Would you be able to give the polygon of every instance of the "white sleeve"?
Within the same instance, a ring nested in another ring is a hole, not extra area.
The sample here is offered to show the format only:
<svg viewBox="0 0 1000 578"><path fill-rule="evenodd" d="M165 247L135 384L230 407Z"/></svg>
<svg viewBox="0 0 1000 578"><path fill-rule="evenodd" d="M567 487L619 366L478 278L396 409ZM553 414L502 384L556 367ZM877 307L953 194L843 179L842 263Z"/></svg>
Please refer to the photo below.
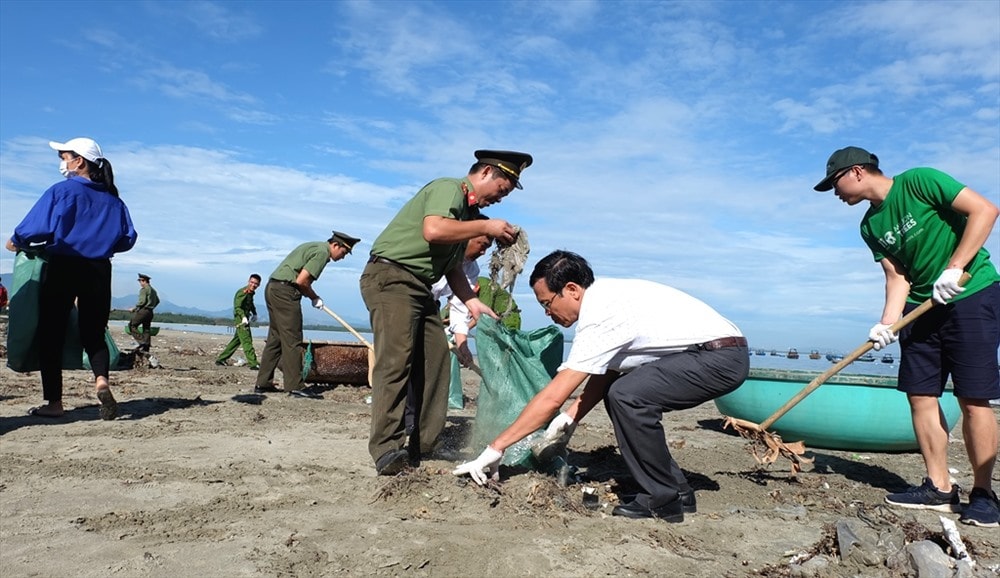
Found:
<svg viewBox="0 0 1000 578"><path fill-rule="evenodd" d="M453 296L449 301L450 312L449 315L449 327L451 332L466 335L469 333L469 323L472 319L468 309L464 303L456 297Z"/></svg>

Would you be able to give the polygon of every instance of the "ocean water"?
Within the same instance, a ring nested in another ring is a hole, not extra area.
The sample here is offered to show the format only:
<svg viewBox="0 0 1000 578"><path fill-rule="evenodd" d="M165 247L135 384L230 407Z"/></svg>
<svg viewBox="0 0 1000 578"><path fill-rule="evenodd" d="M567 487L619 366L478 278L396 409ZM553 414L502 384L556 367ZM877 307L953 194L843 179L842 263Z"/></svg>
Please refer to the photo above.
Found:
<svg viewBox="0 0 1000 578"><path fill-rule="evenodd" d="M758 355L754 354L750 356L751 368L758 368L811 371L822 372L827 370L834 364L825 358L825 354L818 360L809 359L807 353L800 353L799 359L790 359L780 352L778 356L772 356L766 351L767 355ZM855 374L896 377L899 369L899 359L895 355L892 363L882 363L882 353L872 351L876 361L870 362L855 361L843 369L840 373L845 374Z"/></svg>
<svg viewBox="0 0 1000 578"><path fill-rule="evenodd" d="M153 326L182 332L203 333L221 335L231 338L235 330L233 326L188 324L158 323L154 321ZM305 340L318 341L358 341L354 335L346 330L338 331L305 330L303 333ZM123 331L128 322L122 321L110 321L109 325L112 329L112 335L118 340L127 339L130 337ZM267 337L268 326L251 328L251 332L254 337L263 339ZM358 332L370 342L373 338L371 333Z"/></svg>
<svg viewBox="0 0 1000 578"><path fill-rule="evenodd" d="M765 351L765 355L750 355L751 368L785 369L824 372L833 364L824 357L816 360L808 359L808 353L800 353L799 359L788 359L782 351L776 356L772 356L769 351ZM874 352L875 362L866 362L856 361L845 368L841 373L896 377L898 370L898 357L890 364L881 362L881 354ZM233 326L159 323L153 322L155 326L182 332L205 333L231 337L234 332ZM307 330L303 334L306 340L319 341L341 341L354 342L358 339L347 330L339 331ZM111 321L112 334L119 343L130 338L124 333L125 321ZM251 328L254 338L265 338L267 334L267 327ZM358 332L370 342L374 339L370 332ZM564 357L568 354L571 343L567 342L564 348ZM471 350L475 353L475 341L471 340Z"/></svg>

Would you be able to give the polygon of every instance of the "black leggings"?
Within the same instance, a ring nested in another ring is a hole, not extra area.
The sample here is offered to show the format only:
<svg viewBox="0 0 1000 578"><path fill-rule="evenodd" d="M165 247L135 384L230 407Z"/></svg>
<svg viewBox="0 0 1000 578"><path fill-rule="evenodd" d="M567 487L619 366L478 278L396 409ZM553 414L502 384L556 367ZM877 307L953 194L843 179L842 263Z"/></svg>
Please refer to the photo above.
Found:
<svg viewBox="0 0 1000 578"><path fill-rule="evenodd" d="M50 402L61 402L63 390L62 370L63 362L63 351L67 336L67 324L75 299L78 312L79 339L88 356L94 376L107 378L109 374L109 353L105 337L111 303L111 263L109 259L91 259L63 256L50 256L42 280L40 292L38 338L40 364L44 399Z"/></svg>

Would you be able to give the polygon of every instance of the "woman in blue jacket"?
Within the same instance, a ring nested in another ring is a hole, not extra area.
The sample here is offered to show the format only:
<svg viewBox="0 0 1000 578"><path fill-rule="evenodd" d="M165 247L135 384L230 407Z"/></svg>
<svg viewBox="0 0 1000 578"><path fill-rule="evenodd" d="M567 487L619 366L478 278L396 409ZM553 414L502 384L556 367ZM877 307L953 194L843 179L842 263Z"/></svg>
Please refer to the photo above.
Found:
<svg viewBox="0 0 1000 578"><path fill-rule="evenodd" d="M68 318L75 302L78 310L80 339L94 373L96 394L101 403L100 416L106 420L114 419L119 411L109 385L109 351L104 338L111 305L111 257L116 253L131 250L137 238L127 207L119 197L111 165L96 142L89 138L74 138L65 143L49 142L50 147L57 151L61 160L59 170L66 179L51 186L36 203L15 230L7 245L10 250L43 250L48 261L41 282L37 341L45 405L33 409L30 414L43 417L58 417L63 415L62 355Z"/></svg>

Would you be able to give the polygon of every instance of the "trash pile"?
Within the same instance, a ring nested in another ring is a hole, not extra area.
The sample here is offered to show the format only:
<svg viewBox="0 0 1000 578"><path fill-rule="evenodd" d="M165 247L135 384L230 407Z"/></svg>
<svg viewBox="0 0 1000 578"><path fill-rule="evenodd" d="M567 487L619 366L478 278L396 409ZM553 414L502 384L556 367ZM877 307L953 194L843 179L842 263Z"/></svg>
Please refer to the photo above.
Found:
<svg viewBox="0 0 1000 578"><path fill-rule="evenodd" d="M860 509L856 519L841 519L826 528L825 536L811 551L792 554L787 565L766 567L758 573L763 576L791 576L797 578L849 576L920 576L977 578L996 577L1000 572L1000 567L988 567L977 565L974 556L974 547L963 542L954 520L941 516L941 532L933 531L910 517L901 518L884 506Z"/></svg>

